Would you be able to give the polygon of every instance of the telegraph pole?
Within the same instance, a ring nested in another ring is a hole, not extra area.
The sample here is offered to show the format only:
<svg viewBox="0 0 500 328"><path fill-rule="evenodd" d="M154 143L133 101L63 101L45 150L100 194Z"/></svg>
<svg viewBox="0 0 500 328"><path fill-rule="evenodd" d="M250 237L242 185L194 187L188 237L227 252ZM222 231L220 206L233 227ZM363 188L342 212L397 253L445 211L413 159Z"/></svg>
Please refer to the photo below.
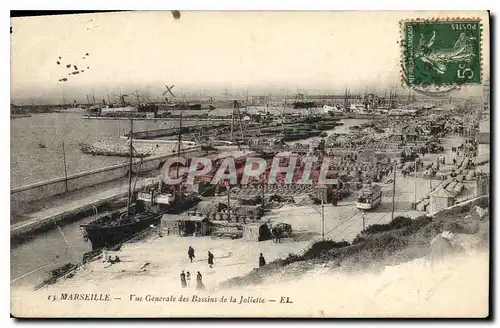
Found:
<svg viewBox="0 0 500 328"><path fill-rule="evenodd" d="M413 207L416 211L416 203L417 195L416 197L417 189L417 163L415 160L414 173L414 196Z"/></svg>
<svg viewBox="0 0 500 328"><path fill-rule="evenodd" d="M432 191L432 171L430 171L429 174L429 190Z"/></svg>
<svg viewBox="0 0 500 328"><path fill-rule="evenodd" d="M361 231L365 231L365 213L362 209L361 211L362 218L362 222L363 230Z"/></svg>
<svg viewBox="0 0 500 328"><path fill-rule="evenodd" d="M321 201L321 210L322 228L322 238L323 242L325 240L324 235L325 235L324 230L324 201L325 191L323 188L323 191Z"/></svg>
<svg viewBox="0 0 500 328"><path fill-rule="evenodd" d="M231 220L231 216L230 199L230 186L228 182L227 189L227 200L228 216L228 222L232 221Z"/></svg>
<svg viewBox="0 0 500 328"><path fill-rule="evenodd" d="M65 183L65 189L67 193L68 191L68 186L67 169L66 160L65 156L65 152L64 141L62 142L63 160L64 165Z"/></svg>
<svg viewBox="0 0 500 328"><path fill-rule="evenodd" d="M262 189L262 207L265 208L265 185L263 182Z"/></svg>

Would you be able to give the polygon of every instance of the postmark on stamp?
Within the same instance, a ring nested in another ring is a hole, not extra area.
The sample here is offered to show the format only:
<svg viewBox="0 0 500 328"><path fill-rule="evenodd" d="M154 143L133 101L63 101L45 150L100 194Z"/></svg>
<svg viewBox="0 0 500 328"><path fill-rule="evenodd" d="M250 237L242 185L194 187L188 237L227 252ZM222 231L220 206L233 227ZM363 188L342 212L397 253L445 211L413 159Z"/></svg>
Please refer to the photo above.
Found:
<svg viewBox="0 0 500 328"><path fill-rule="evenodd" d="M481 31L482 27L479 19L475 20L469 19L438 20L410 20L401 22L402 34L402 54L403 80L408 86L418 89L428 89L443 90L466 84L480 84L482 79L481 50Z"/></svg>

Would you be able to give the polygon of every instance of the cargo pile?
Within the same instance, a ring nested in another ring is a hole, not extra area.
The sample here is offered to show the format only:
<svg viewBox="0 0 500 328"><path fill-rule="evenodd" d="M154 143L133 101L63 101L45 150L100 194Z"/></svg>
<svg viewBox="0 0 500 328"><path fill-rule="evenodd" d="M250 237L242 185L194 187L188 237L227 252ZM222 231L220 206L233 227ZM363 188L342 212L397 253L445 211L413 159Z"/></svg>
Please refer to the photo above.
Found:
<svg viewBox="0 0 500 328"><path fill-rule="evenodd" d="M438 185L455 196L459 196L464 190L465 186L463 182L469 181L473 181L476 176L475 168L471 167L473 161L469 158L463 158L463 157L458 160L456 165L457 169L451 172L447 178ZM416 203L416 211L427 211L430 204L430 198L429 194L425 197Z"/></svg>

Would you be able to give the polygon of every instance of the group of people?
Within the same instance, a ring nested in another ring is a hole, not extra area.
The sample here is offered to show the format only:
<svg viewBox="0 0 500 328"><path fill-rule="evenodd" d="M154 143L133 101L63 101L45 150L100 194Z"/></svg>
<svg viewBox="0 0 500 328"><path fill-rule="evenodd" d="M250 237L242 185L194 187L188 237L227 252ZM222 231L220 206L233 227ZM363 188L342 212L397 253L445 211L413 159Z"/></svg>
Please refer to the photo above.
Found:
<svg viewBox="0 0 500 328"><path fill-rule="evenodd" d="M191 275L189 271L185 272L183 269L180 275L181 283L182 288L190 287ZM205 288L202 280L203 278L201 273L197 270L196 283L196 290L204 290ZM263 267L266 263L265 259L262 253L260 253L259 260L259 267ZM213 265L213 261L214 257L213 254L209 250L209 257L208 262L211 269ZM194 257L194 250L190 245L188 252L189 257L191 262Z"/></svg>
<svg viewBox="0 0 500 328"><path fill-rule="evenodd" d="M181 280L181 286L182 288L189 287L190 285L191 276L189 270L186 274L183 270L180 276ZM196 281L196 288L199 289L205 289L205 287L202 281L202 275L198 270L197 274ZM191 263L192 263L195 258L195 251L193 247L189 245L188 252L188 257ZM214 255L209 250L208 253L208 264L210 268L213 268L214 262Z"/></svg>
<svg viewBox="0 0 500 328"><path fill-rule="evenodd" d="M271 231L273 238L273 242L276 243L281 243L281 239L283 235L283 233L282 228L274 226L276 227L272 227Z"/></svg>
<svg viewBox="0 0 500 328"><path fill-rule="evenodd" d="M195 251L193 247L191 246L189 246L188 251L188 256L191 263L192 263L194 258L195 258ZM210 268L212 268L214 264L214 255L209 250L208 253L208 264Z"/></svg>
<svg viewBox="0 0 500 328"><path fill-rule="evenodd" d="M416 168L415 165L413 162L408 163L408 161L406 165L404 165L401 171L401 174L402 172L404 179L416 170L418 173L422 168L423 170L424 165L423 161L421 161L418 157L416 160Z"/></svg>
<svg viewBox="0 0 500 328"><path fill-rule="evenodd" d="M186 274L183 269L180 275L181 283L181 287L183 288L190 287L190 285L191 275L189 271ZM205 287L202 281L202 274L198 271L197 270L196 285L196 289L200 290L204 290L206 288Z"/></svg>

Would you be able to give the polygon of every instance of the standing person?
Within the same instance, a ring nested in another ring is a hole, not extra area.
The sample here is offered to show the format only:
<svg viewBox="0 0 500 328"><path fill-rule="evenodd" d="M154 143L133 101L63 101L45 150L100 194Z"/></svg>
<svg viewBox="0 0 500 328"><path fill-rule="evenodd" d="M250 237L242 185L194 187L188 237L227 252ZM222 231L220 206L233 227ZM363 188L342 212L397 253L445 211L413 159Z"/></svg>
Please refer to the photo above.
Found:
<svg viewBox="0 0 500 328"><path fill-rule="evenodd" d="M191 276L189 270L186 275L187 285L189 288L190 284Z"/></svg>
<svg viewBox="0 0 500 328"><path fill-rule="evenodd" d="M186 281L186 276L184 272L184 269L181 273L180 277L181 279L181 287L184 288L185 288L187 284Z"/></svg>
<svg viewBox="0 0 500 328"><path fill-rule="evenodd" d="M205 287L202 281L202 276L200 272L198 270L197 275L196 281L197 279L196 289L201 290L205 289Z"/></svg>
<svg viewBox="0 0 500 328"><path fill-rule="evenodd" d="M194 258L195 258L194 249L190 246L189 245L188 254L189 258L191 263L192 263Z"/></svg>
<svg viewBox="0 0 500 328"><path fill-rule="evenodd" d="M261 267L265 265L266 263L265 258L264 258L262 253L260 253L259 262L259 267Z"/></svg>
<svg viewBox="0 0 500 328"><path fill-rule="evenodd" d="M212 268L212 267L214 263L214 256L209 250L208 252L208 263L210 268Z"/></svg>

